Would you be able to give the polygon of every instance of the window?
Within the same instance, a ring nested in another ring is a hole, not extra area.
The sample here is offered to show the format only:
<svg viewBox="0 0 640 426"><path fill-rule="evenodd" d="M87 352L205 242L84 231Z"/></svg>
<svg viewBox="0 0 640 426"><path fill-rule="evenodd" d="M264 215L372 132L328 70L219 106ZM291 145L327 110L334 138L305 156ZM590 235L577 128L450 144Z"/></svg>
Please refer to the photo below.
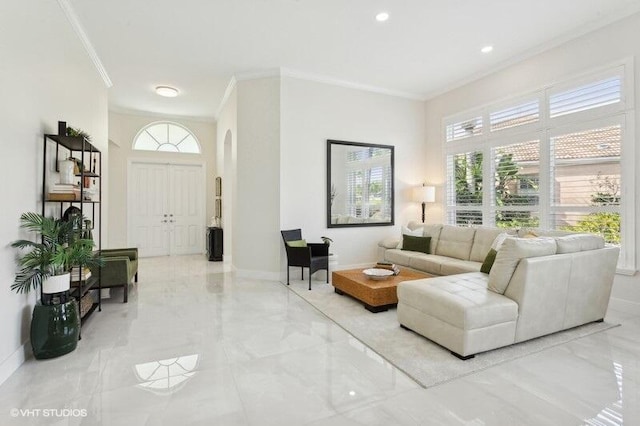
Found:
<svg viewBox="0 0 640 426"><path fill-rule="evenodd" d="M631 61L622 65L581 79L550 86L520 98L467 112L463 117L476 117L465 121L459 115L443 121L447 177L447 222L459 225L485 225L509 228L532 227L601 234L608 243L621 245L620 271L635 271L635 202L624 198L635 193L633 174L633 130L626 127L635 112L625 102L624 76L633 73ZM625 151L630 154L625 161Z"/></svg>
<svg viewBox="0 0 640 426"><path fill-rule="evenodd" d="M495 219L495 225L506 228L521 227L539 227L539 194L540 146L539 140L525 142L500 146L492 150L494 167L493 174L494 180L492 188L492 212ZM520 190L524 187L525 191Z"/></svg>
<svg viewBox="0 0 640 426"><path fill-rule="evenodd" d="M446 138L447 142L460 140L479 135L482 133L483 124L482 123L482 116L473 117L473 118L451 124L446 127Z"/></svg>
<svg viewBox="0 0 640 426"><path fill-rule="evenodd" d="M198 154L201 152L199 144L195 136L188 129L181 125L169 122L157 122L149 125L140 130L134 139L133 150L156 151L182 153L193 153Z"/></svg>
<svg viewBox="0 0 640 426"><path fill-rule="evenodd" d="M620 102L621 96L622 81L621 76L616 75L607 78L576 87L551 95L549 103L550 113L551 118L579 112Z"/></svg>
<svg viewBox="0 0 640 426"><path fill-rule="evenodd" d="M539 120L539 100L534 100L489 113L490 131L497 131L533 123Z"/></svg>
<svg viewBox="0 0 640 426"><path fill-rule="evenodd" d="M557 229L598 233L604 236L607 242L616 244L620 243L621 168L620 163L622 131L621 123L611 126L599 127L568 133L562 133L551 137L551 166L550 170L551 192L551 212L552 226Z"/></svg>
<svg viewBox="0 0 640 426"><path fill-rule="evenodd" d="M449 212L449 222L458 225L479 225L483 223L483 213L482 209L483 199L483 153L476 151L471 152L459 153L448 157L447 162L447 168L450 175L455 178L450 182L451 187L449 193L450 197L447 203L452 207Z"/></svg>

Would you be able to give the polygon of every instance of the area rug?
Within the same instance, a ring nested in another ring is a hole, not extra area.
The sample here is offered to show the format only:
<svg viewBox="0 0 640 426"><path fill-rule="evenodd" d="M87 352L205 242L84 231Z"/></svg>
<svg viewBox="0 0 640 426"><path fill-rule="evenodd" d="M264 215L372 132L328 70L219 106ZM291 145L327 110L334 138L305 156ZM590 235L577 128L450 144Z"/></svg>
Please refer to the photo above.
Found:
<svg viewBox="0 0 640 426"><path fill-rule="evenodd" d="M308 281L291 280L290 289L355 337L425 388L439 384L512 360L548 349L619 325L605 322L589 324L510 346L478 354L474 358L464 361L458 359L446 349L413 332L401 328L397 320L395 308L379 313L372 313L366 310L362 304L349 296L341 296L335 293L332 285L324 283L312 282L312 291L308 291Z"/></svg>

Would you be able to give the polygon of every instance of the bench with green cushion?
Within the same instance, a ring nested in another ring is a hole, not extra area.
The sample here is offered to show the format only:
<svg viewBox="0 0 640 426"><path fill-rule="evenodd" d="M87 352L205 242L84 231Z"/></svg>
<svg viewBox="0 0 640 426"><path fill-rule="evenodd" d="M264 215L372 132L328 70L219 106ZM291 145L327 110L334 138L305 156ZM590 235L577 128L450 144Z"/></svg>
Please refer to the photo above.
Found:
<svg viewBox="0 0 640 426"><path fill-rule="evenodd" d="M101 288L106 288L123 287L124 291L124 303L128 303L128 287L132 280L138 281L138 252L137 248L121 248L117 249L104 249L99 252L104 258L104 263L99 274L101 284Z"/></svg>

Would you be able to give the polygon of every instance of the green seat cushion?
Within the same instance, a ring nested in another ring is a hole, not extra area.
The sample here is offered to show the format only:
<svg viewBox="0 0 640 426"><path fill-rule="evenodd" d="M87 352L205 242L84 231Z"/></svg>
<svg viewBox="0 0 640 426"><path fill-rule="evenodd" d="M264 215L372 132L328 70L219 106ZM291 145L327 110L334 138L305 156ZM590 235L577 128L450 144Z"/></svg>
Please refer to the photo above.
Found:
<svg viewBox="0 0 640 426"><path fill-rule="evenodd" d="M405 234L403 237L402 250L421 252L426 254L430 254L430 249L431 237L423 237L407 235Z"/></svg>
<svg viewBox="0 0 640 426"><path fill-rule="evenodd" d="M290 247L307 247L307 245L306 240L302 239L303 240L297 240L287 241L287 245Z"/></svg>
<svg viewBox="0 0 640 426"><path fill-rule="evenodd" d="M494 263L496 258L497 252L494 248L490 249L485 258L481 267L480 271L484 273L489 274L492 267Z"/></svg>

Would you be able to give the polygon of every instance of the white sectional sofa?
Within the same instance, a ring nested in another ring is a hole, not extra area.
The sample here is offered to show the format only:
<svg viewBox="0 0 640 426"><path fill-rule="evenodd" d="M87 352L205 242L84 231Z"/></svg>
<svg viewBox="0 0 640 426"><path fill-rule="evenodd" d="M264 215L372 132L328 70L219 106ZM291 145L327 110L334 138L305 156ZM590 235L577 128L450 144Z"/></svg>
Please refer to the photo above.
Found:
<svg viewBox="0 0 640 426"><path fill-rule="evenodd" d="M381 259L434 275L434 278L403 282L398 287L398 320L403 327L410 329L445 347L458 357L466 359L477 353L520 342L595 321L601 321L605 316L620 248L605 246L602 238L594 235L551 232L536 238L521 238L524 234L513 231L497 252L493 266L488 274L479 271L482 263L497 236L505 231L501 229L456 227L444 225L424 225L413 222L408 227L414 230L423 226L423 234L432 237L430 254L397 249L398 241L385 240L379 244Z"/></svg>

